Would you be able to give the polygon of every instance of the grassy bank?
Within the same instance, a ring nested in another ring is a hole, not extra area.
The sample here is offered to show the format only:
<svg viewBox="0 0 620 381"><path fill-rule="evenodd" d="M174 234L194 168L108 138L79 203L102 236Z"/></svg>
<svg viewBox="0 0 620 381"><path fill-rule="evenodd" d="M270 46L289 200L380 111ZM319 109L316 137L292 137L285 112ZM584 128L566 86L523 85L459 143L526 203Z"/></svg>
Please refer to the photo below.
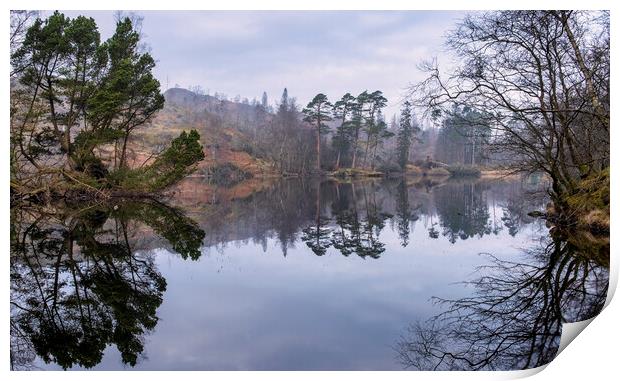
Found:
<svg viewBox="0 0 620 381"><path fill-rule="evenodd" d="M567 206L574 221L576 221L577 228L584 229L596 234L609 234L610 218L610 172L608 168L580 181L575 191L563 199Z"/></svg>

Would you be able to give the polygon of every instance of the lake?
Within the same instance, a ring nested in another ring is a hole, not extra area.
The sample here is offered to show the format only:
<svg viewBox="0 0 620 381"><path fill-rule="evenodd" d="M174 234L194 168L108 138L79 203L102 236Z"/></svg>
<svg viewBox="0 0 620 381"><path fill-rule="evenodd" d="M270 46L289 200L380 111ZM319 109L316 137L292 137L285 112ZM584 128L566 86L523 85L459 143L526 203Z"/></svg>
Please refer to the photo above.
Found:
<svg viewBox="0 0 620 381"><path fill-rule="evenodd" d="M11 364L13 369L178 370L384 370L525 369L551 362L559 344L562 323L594 317L603 307L608 285L609 243L584 248L568 237L550 233L543 220L527 216L528 211L543 210L547 200L538 179L482 180L378 179L343 183L313 179L289 179L216 189L199 178L190 178L166 202L125 200L104 204L57 205L42 207L23 205L11 208Z"/></svg>

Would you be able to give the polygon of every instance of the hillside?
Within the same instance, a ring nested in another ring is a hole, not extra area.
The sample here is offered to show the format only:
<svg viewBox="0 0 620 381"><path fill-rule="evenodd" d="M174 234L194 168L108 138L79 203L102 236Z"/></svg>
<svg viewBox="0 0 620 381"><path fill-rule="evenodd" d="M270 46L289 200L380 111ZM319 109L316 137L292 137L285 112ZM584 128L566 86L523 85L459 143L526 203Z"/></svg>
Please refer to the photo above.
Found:
<svg viewBox="0 0 620 381"><path fill-rule="evenodd" d="M261 109L250 105L224 100L220 100L212 96L196 94L186 89L172 88L164 92L165 102L164 107L153 120L152 125L137 132L132 144L134 165L140 165L160 149L160 146L166 144L184 130L196 129L200 134L205 153L205 159L199 165L195 175L209 175L225 182L234 182L236 178L261 177L270 177L276 175L272 165L266 160L246 152L252 138L248 131L244 131L244 125L254 118L270 118L271 114L265 112Z"/></svg>

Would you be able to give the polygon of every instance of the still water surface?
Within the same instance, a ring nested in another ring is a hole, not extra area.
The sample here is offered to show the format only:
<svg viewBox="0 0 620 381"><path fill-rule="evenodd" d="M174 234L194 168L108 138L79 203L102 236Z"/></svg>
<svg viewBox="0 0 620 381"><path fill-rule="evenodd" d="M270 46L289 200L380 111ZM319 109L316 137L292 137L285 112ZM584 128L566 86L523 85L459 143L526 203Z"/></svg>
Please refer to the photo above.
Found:
<svg viewBox="0 0 620 381"><path fill-rule="evenodd" d="M342 183L294 180L280 181L253 193L228 190L208 193L200 179L190 179L171 204L126 202L113 206L68 206L45 211L27 206L12 209L11 304L11 362L14 369L277 370L525 369L552 361L559 343L562 322L594 317L604 304L608 278L608 246L586 253L561 238L552 238L543 222L526 216L529 211L543 209L546 201L538 183L519 180L452 180L439 184L404 179Z"/></svg>

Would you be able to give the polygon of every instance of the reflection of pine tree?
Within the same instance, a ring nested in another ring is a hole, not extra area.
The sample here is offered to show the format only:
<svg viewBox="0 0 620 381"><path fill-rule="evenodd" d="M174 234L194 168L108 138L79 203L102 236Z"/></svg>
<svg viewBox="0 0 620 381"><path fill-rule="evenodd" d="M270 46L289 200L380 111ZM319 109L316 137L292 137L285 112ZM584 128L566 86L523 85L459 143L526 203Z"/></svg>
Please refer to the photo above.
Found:
<svg viewBox="0 0 620 381"><path fill-rule="evenodd" d="M331 230L328 226L329 220L325 217L321 216L321 199L320 197L321 187L319 182L316 189L315 222L315 226L310 226L302 230L302 236L301 238L312 251L317 255L321 256L325 254L327 250L331 245Z"/></svg>
<svg viewBox="0 0 620 381"><path fill-rule="evenodd" d="M365 187L363 190L363 201L365 216L361 218L358 209L358 201L356 195L353 189L350 206L345 206L341 201L337 208L332 208L332 213L335 214L335 221L337 226L334 230L331 237L331 244L344 255L347 256L354 253L363 258L369 257L378 258L385 250L385 245L379 239L380 233L385 226L385 221L392 216L381 211L375 200L375 191L373 189L369 198Z"/></svg>
<svg viewBox="0 0 620 381"><path fill-rule="evenodd" d="M489 210L483 185L479 183L467 183L463 184L449 184L436 188L435 193L435 197L437 210L443 230L443 235L448 237L450 242L454 243L459 239L465 240L476 235L482 236L491 233L491 228Z"/></svg>
<svg viewBox="0 0 620 381"><path fill-rule="evenodd" d="M408 188L405 180L402 180L397 187L396 202L396 222L398 234L401 240L401 244L404 248L408 245L411 232L410 227L411 223L419 219L418 215L411 210L409 202ZM419 207L415 209L419 209Z"/></svg>
<svg viewBox="0 0 620 381"><path fill-rule="evenodd" d="M384 214L372 214L361 220L357 213L349 211L338 214L335 219L337 227L333 232L331 239L331 244L344 255L347 256L354 253L363 258L367 257L378 258L385 250L385 244L379 240L379 234L385 225L385 221L388 217Z"/></svg>
<svg viewBox="0 0 620 381"><path fill-rule="evenodd" d="M331 238L331 229L327 227L329 222L328 218L319 216L315 225L306 228L302 230L302 236L301 238L306 244L315 254L320 256L325 254L328 248L332 245Z"/></svg>
<svg viewBox="0 0 620 381"><path fill-rule="evenodd" d="M134 251L133 235L136 231L130 222L144 218L151 228L165 238L174 238L168 243L184 257L196 258L198 241L205 235L193 222L176 210L157 203L145 205L132 203L114 210L96 209L76 215L70 213L38 218L34 223L16 221L15 234L11 238L11 344L12 358L22 358L17 351L33 351L46 362L54 362L66 369L75 366L92 367L100 363L107 345L115 345L120 352L123 363L133 366L144 349L143 336L155 328L158 321L156 310L162 303L166 282L157 269L152 256L147 253ZM24 365L12 363L12 367Z"/></svg>
<svg viewBox="0 0 620 381"><path fill-rule="evenodd" d="M203 243L205 235L204 231L199 227L197 223L184 215L182 211L159 203L134 203L127 204L122 208L112 213L112 216L121 220L135 220L143 222L152 228L158 235L167 240L171 246L172 250L181 255L183 259L189 258L196 261L201 255L200 249Z"/></svg>
<svg viewBox="0 0 620 381"><path fill-rule="evenodd" d="M361 225L362 233L357 250L357 254L361 257L365 258L365 257L369 256L373 258L378 258L385 250L385 244L379 240L380 233L385 226L385 221L392 216L378 211L375 209L368 211L365 219L363 220Z"/></svg>
<svg viewBox="0 0 620 381"><path fill-rule="evenodd" d="M361 237L360 230L360 225L358 217L356 213L349 211L340 211L336 216L335 220L337 227L333 232L331 241L333 246L343 255L347 256L356 251L356 248Z"/></svg>
<svg viewBox="0 0 620 381"><path fill-rule="evenodd" d="M433 224L429 230L429 237L433 239L435 239L439 238L439 230L438 232L435 228L436 223L434 224Z"/></svg>

